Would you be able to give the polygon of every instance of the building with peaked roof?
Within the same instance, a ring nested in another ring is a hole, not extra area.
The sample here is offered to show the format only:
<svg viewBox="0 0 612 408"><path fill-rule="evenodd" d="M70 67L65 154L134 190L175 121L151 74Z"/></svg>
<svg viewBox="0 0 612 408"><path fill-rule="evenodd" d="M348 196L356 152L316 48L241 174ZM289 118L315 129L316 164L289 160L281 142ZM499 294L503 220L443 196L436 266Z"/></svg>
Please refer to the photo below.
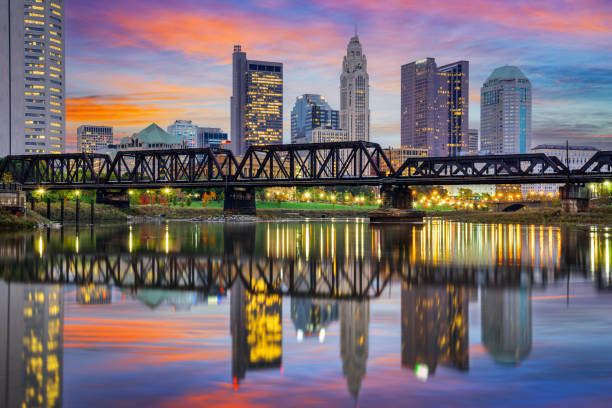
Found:
<svg viewBox="0 0 612 408"><path fill-rule="evenodd" d="M171 135L158 126L157 124L153 123L146 128L139 132L134 134L130 137L123 137L117 147L117 151L128 150L145 150L168 149L176 149L184 147L184 141L183 136Z"/></svg>
<svg viewBox="0 0 612 408"><path fill-rule="evenodd" d="M357 30L355 30L355 35L351 38L347 47L347 52L343 60L342 73L340 77L340 128L347 131L348 139L352 141L370 141L370 120L369 97L369 77L367 71L367 61L357 34Z"/></svg>

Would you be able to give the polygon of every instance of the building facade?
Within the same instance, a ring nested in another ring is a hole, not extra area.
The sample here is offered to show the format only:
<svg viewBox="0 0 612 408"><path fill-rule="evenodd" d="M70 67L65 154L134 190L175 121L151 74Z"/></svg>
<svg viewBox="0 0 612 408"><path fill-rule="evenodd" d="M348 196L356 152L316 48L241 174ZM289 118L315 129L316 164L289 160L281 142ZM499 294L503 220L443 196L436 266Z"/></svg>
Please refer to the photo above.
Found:
<svg viewBox="0 0 612 408"><path fill-rule="evenodd" d="M531 147L532 86L530 82L522 72L516 66L505 66L495 69L482 86L481 91L481 112L480 149L495 154L528 153Z"/></svg>
<svg viewBox="0 0 612 408"><path fill-rule="evenodd" d="M296 102L291 113L291 143L312 143L312 130L319 127L329 129L339 129L339 111L332 109L323 96L315 94L304 94L296 98Z"/></svg>
<svg viewBox="0 0 612 408"><path fill-rule="evenodd" d="M312 130L312 143L338 142L350 141L346 130L333 129L321 128L316 128Z"/></svg>
<svg viewBox="0 0 612 408"><path fill-rule="evenodd" d="M542 144L531 149L531 153L542 153L548 156L556 156L562 162L567 165L570 170L576 170L582 168L593 155L600 150L590 146L554 145ZM537 184L523 185L521 191L524 197L540 196L544 195L548 197L551 195L556 196L562 184L555 183L553 184Z"/></svg>
<svg viewBox="0 0 612 408"><path fill-rule="evenodd" d="M419 148L428 148L430 156L437 156L458 155L465 149L469 125L469 61L460 61L438 67L434 58L426 58L401 66L401 145Z"/></svg>
<svg viewBox="0 0 612 408"><path fill-rule="evenodd" d="M220 128L198 127L197 134L196 147L201 148L219 148L226 144L229 135Z"/></svg>
<svg viewBox="0 0 612 408"><path fill-rule="evenodd" d="M0 0L0 54L1 58L0 63L0 157L10 154L61 153L65 152L65 47L64 40L65 36L63 0L56 0L49 2L40 2L28 0Z"/></svg>
<svg viewBox="0 0 612 408"><path fill-rule="evenodd" d="M428 153L428 149L424 148L413 148L409 146L401 146L396 148L392 147L389 147L383 150L386 156L389 160L394 170L399 169L404 162L409 158L426 157ZM380 164L381 171L386 173L391 171L387 165L383 160Z"/></svg>
<svg viewBox="0 0 612 408"><path fill-rule="evenodd" d="M283 67L282 63L248 60L240 45L235 45L233 56L233 93L231 99L231 145L233 153L241 157L251 145L282 144L283 132Z"/></svg>
<svg viewBox="0 0 612 408"><path fill-rule="evenodd" d="M370 141L370 135L369 83L369 77L367 71L367 60L363 52L357 33L350 40L347 49L347 53L344 57L342 71L340 78L340 128L347 131L349 140L353 140Z"/></svg>
<svg viewBox="0 0 612 408"><path fill-rule="evenodd" d="M77 152L92 153L101 151L113 144L113 127L108 126L82 125L77 128Z"/></svg>
<svg viewBox="0 0 612 408"><path fill-rule="evenodd" d="M469 155L474 155L478 153L480 149L479 148L479 130L477 129L469 129L468 131L468 135L464 152Z"/></svg>
<svg viewBox="0 0 612 408"><path fill-rule="evenodd" d="M167 127L167 132L171 135L184 138L185 147L190 148L195 148L197 143L196 142L198 129L197 125L193 124L191 120L176 120L173 124Z"/></svg>

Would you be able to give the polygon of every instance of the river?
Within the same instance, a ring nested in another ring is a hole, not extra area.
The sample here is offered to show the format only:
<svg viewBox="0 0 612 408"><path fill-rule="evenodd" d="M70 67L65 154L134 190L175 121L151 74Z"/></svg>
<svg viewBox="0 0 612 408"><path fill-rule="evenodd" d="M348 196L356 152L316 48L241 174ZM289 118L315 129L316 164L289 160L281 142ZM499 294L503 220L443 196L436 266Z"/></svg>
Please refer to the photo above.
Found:
<svg viewBox="0 0 612 408"><path fill-rule="evenodd" d="M532 225L487 225L432 219L421 224L376 225L359 218L322 221L227 223L166 222L108 227L68 227L0 237L0 407L44 407L355 406L566 406L573 405L604 406L609 402L612 373L612 326L611 231L602 227L566 228Z"/></svg>

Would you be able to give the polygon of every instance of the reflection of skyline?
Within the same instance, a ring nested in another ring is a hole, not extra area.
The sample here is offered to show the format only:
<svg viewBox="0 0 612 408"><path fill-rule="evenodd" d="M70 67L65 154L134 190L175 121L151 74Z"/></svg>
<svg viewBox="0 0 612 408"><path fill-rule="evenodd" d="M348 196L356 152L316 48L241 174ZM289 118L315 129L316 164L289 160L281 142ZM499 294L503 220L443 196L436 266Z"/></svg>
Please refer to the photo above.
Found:
<svg viewBox="0 0 612 408"><path fill-rule="evenodd" d="M110 286L90 283L85 285L78 285L76 292L76 303L83 305L93 305L112 304L112 291Z"/></svg>
<svg viewBox="0 0 612 408"><path fill-rule="evenodd" d="M343 374L346 378L348 390L353 397L357 399L361 386L363 380L366 374L366 369L369 352L369 324L370 318L369 301L344 301L339 304L340 328L340 353L342 360Z"/></svg>
<svg viewBox="0 0 612 408"><path fill-rule="evenodd" d="M58 407L62 406L63 348L63 288L59 285L48 285L7 283L0 281L0 336L3 340L0 352L0 388L1 404L7 407Z"/></svg>
<svg viewBox="0 0 612 408"><path fill-rule="evenodd" d="M503 364L517 364L525 359L530 354L532 346L532 309L531 290L525 287L517 288L495 288L489 287L482 289L481 312L481 326L482 344L486 347L492 358L497 362Z"/></svg>
<svg viewBox="0 0 612 408"><path fill-rule="evenodd" d="M257 281L254 288L260 292L252 293L247 290L242 281L238 279L233 286L230 296L230 320L232 339L232 376L235 388L239 386L240 380L244 379L248 369L280 368L282 363L282 299L279 295L262 293L263 288L258 286L265 285L262 280Z"/></svg>
<svg viewBox="0 0 612 408"><path fill-rule="evenodd" d="M401 325L402 345L401 356L402 366L414 371L422 379L435 373L438 362L462 370L469 370L469 337L468 332L469 324L468 320L469 312L468 308L469 294L466 288L453 285L439 286L425 286L413 287L403 284L401 298Z"/></svg>
<svg viewBox="0 0 612 408"><path fill-rule="evenodd" d="M298 297L300 298L291 297L291 317L295 327L298 341L301 342L304 337L318 337L320 342L324 341L327 326L338 319L338 303L335 301L329 301Z"/></svg>

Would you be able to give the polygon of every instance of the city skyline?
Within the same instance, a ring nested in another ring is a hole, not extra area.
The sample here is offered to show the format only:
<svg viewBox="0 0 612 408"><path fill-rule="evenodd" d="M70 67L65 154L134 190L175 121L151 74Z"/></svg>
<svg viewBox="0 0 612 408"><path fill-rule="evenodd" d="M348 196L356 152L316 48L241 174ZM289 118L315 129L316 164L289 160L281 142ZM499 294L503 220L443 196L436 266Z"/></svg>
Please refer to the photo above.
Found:
<svg viewBox="0 0 612 408"><path fill-rule="evenodd" d="M612 125L608 119L605 106L610 99L609 64L612 54L604 45L609 42L612 32L604 23L606 16L612 15L611 6L600 1L587 8L546 1L532 7L524 3L515 7L498 2L486 6L487 14L479 11L478 2L457 6L466 15L459 18L445 7L371 5L353 1L344 6L328 6L317 2L301 7L273 7L278 2L267 2L262 5L246 2L239 6L217 2L177 2L181 5L171 9L158 2L109 2L103 6L74 0L67 4L68 111L67 118L68 149L75 145L76 126L94 121L115 126L119 135L129 134L154 121L165 127L177 119L190 119L201 125L229 129L229 97L231 93L231 54L226 51L238 42L260 59L283 61L285 68L285 101L307 92L328 95L331 106L339 106L338 83L341 59L356 22L369 62L372 139L382 145L399 144L399 79L401 63L430 56L442 61L469 60L471 66L470 125L479 129L480 105L479 87L494 68L503 65L516 65L531 79L534 87L533 144L578 138L580 143L601 146L606 137L612 138ZM426 34L442 23L448 36L442 41ZM290 109L288 104L284 110L284 140L289 141ZM313 24L302 26L293 23L312 17ZM410 33L410 41L398 40ZM256 31L263 23L267 30ZM208 25L212 30L200 30Z"/></svg>

